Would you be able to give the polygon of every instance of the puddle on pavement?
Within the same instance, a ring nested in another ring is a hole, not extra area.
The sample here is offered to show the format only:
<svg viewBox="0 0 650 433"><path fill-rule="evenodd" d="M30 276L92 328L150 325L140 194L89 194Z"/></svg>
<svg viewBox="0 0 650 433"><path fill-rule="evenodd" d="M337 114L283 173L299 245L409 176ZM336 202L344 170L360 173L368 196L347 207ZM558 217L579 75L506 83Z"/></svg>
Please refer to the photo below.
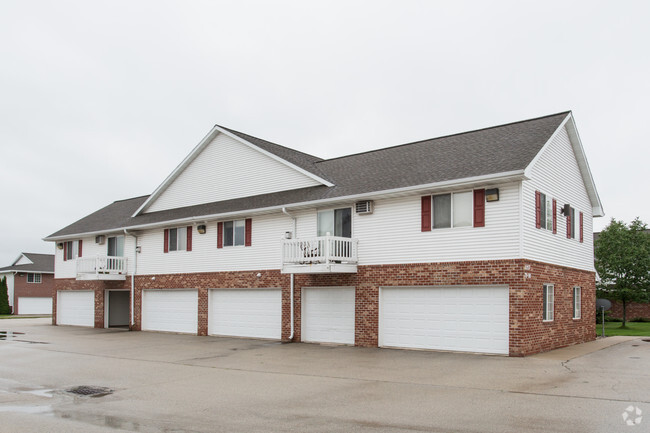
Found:
<svg viewBox="0 0 650 433"><path fill-rule="evenodd" d="M51 405L34 406L22 405L4 405L0 407L0 412L8 412L30 414L38 414L51 415L53 414L53 410Z"/></svg>
<svg viewBox="0 0 650 433"><path fill-rule="evenodd" d="M28 390L20 391L20 393L29 394L43 397L52 398L54 390L52 389L43 389L41 390Z"/></svg>
<svg viewBox="0 0 650 433"><path fill-rule="evenodd" d="M24 333L23 332L5 331L0 331L0 340L12 340L18 335L24 335Z"/></svg>

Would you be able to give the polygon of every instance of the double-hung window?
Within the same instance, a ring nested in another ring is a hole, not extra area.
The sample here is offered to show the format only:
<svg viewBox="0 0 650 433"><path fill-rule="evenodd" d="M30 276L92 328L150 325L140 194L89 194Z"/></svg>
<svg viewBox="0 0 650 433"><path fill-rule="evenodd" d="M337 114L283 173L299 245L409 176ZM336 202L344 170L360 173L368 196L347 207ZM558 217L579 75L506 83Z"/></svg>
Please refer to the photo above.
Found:
<svg viewBox="0 0 650 433"><path fill-rule="evenodd" d="M351 208L342 208L340 209L336 209L320 211L318 212L317 223L317 236L323 236L330 235L342 237L351 238L352 230L352 217Z"/></svg>
<svg viewBox="0 0 650 433"><path fill-rule="evenodd" d="M432 228L436 229L440 228L463 227L472 225L473 201L473 194L471 190L467 192L453 193L436 195L432 196Z"/></svg>
<svg viewBox="0 0 650 433"><path fill-rule="evenodd" d="M576 224L575 217L575 208L571 207L570 208L569 217L567 221L568 227L567 232L567 236L572 239L574 239L576 230L575 229Z"/></svg>
<svg viewBox="0 0 650 433"><path fill-rule="evenodd" d="M552 199L545 194L540 192L540 204L541 208L540 210L541 228L552 231L553 229L553 210Z"/></svg>
<svg viewBox="0 0 650 433"><path fill-rule="evenodd" d="M113 257L124 257L124 236L116 236L114 237L109 237L107 241L107 255Z"/></svg>
<svg viewBox="0 0 650 433"><path fill-rule="evenodd" d="M543 321L554 321L554 284L543 284Z"/></svg>
<svg viewBox="0 0 650 433"><path fill-rule="evenodd" d="M64 261L71 260L81 256L81 241L68 241L63 243L63 247L64 257Z"/></svg>
<svg viewBox="0 0 650 433"><path fill-rule="evenodd" d="M42 278L40 273L31 273L27 274L27 282L30 283L40 283L42 282Z"/></svg>
<svg viewBox="0 0 650 433"><path fill-rule="evenodd" d="M235 220L233 221L228 221L223 223L223 246L240 246L245 245L245 226L246 228L245 220Z"/></svg>
<svg viewBox="0 0 650 433"><path fill-rule="evenodd" d="M168 251L185 251L187 248L187 229L184 227L175 228L169 229L168 244Z"/></svg>
<svg viewBox="0 0 650 433"><path fill-rule="evenodd" d="M580 319L581 317L581 287L574 287L573 290L573 318L576 319Z"/></svg>

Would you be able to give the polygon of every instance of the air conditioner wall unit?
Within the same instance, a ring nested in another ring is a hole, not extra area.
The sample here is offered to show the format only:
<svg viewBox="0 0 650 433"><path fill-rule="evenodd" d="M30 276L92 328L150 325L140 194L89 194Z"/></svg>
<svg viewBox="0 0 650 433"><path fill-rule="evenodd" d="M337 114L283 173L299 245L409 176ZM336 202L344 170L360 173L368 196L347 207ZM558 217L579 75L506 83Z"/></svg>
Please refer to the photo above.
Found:
<svg viewBox="0 0 650 433"><path fill-rule="evenodd" d="M374 209L374 202L370 200L366 200L368 201L360 201L355 203L355 210L357 214L361 215L372 214Z"/></svg>
<svg viewBox="0 0 650 433"><path fill-rule="evenodd" d="M96 235L95 242L98 244L103 245L105 242L105 236L103 235L98 235L97 237Z"/></svg>

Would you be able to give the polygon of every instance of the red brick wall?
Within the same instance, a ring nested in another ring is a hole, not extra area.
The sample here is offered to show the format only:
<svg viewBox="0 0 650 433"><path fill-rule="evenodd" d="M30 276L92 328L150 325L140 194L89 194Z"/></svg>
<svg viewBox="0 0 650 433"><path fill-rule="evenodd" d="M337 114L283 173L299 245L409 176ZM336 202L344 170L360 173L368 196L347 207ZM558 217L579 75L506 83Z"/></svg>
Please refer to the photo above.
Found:
<svg viewBox="0 0 650 433"><path fill-rule="evenodd" d="M27 283L27 273L19 273L14 276L14 293L13 306L14 304L13 313L16 314L20 314L20 306L18 300L19 297L50 297L54 286L54 274L41 274L41 283Z"/></svg>
<svg viewBox="0 0 650 433"><path fill-rule="evenodd" d="M650 303L628 303L626 306L626 319L628 320L641 317L641 318L650 319ZM622 319L623 315L623 308L622 304L618 301L612 301L612 307L609 312L609 316L614 318L618 318Z"/></svg>
<svg viewBox="0 0 650 433"><path fill-rule="evenodd" d="M492 261L366 266L360 266L357 274L296 275L294 300L295 314L294 341L300 341L301 317L301 288L317 286L353 286L356 290L355 346L374 347L378 346L378 295L380 286L449 285L506 285L510 287L510 356L522 356L595 339L595 288L594 273L526 260L500 260ZM186 274L148 275L135 277L134 330L141 330L142 289L172 289L195 288L199 293L198 320L197 335L207 335L208 323L208 289L221 288L282 288L282 339L287 340L290 335L290 276L275 270ZM57 280L57 290L95 290L96 317L95 327L104 327L104 288L129 288L130 282L110 282ZM554 321L542 322L542 287L543 283L553 283L555 287ZM574 286L582 287L582 318L574 321L572 299Z"/></svg>

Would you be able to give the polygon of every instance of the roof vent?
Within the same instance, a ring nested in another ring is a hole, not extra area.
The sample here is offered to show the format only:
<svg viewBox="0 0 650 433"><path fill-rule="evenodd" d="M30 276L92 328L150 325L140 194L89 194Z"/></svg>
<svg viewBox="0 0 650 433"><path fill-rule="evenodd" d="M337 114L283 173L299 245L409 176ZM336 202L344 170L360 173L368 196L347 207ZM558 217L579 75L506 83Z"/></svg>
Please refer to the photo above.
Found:
<svg viewBox="0 0 650 433"><path fill-rule="evenodd" d="M96 244L98 244L103 245L105 242L105 236L103 235L97 235L95 239Z"/></svg>
<svg viewBox="0 0 650 433"><path fill-rule="evenodd" d="M367 200L369 201L362 201L356 202L355 207L356 213L360 215L368 214L372 214L374 206L373 205L373 201Z"/></svg>

